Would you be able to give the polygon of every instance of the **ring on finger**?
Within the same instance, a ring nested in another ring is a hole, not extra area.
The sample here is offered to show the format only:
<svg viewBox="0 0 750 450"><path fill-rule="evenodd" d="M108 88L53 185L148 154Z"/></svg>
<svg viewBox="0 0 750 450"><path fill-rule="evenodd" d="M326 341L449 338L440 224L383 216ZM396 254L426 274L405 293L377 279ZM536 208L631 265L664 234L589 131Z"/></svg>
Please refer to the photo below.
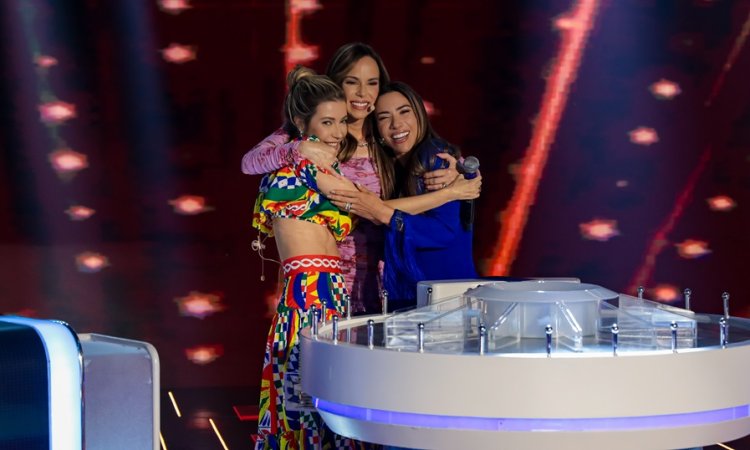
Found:
<svg viewBox="0 0 750 450"><path fill-rule="evenodd" d="M347 211L347 212L351 210L352 204L349 202L347 202L344 207L345 211Z"/></svg>
<svg viewBox="0 0 750 450"><path fill-rule="evenodd" d="M447 185L447 183L442 183L442 184L441 188L445 188Z"/></svg>

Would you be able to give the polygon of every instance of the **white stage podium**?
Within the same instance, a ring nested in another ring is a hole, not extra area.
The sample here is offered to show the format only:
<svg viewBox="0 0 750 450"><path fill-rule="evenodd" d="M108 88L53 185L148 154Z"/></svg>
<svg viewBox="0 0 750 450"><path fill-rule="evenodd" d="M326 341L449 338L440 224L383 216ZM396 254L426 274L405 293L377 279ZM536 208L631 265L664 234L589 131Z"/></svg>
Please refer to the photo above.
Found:
<svg viewBox="0 0 750 450"><path fill-rule="evenodd" d="M332 319L301 331L301 360L302 386L327 424L338 434L370 442L420 449L495 448L521 450L556 449L660 450L710 445L737 439L750 434L750 319L695 312L618 293L599 286L567 280L485 281L460 280L457 287L431 285L433 297L422 307L393 314Z"/></svg>

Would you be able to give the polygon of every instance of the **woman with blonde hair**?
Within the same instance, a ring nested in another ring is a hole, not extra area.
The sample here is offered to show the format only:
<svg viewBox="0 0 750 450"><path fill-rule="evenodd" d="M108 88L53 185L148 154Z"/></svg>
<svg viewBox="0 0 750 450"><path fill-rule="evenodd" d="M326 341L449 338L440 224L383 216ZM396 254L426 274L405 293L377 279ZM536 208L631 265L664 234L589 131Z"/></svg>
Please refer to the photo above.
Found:
<svg viewBox="0 0 750 450"><path fill-rule="evenodd" d="M266 175L262 180L253 215L253 226L261 232L275 237L284 275L283 288L268 336L262 373L259 422L259 438L256 448L273 449L297 449L320 448L324 440L340 440L333 448L348 448L348 443L324 429L320 416L300 401L299 352L299 331L311 324L310 308L318 308L328 319L343 312L343 297L346 292L336 243L351 233L352 223L350 217L330 203L321 192L341 182L337 167L319 167L303 158ZM324 76L316 75L311 70L299 67L289 74L289 91L284 102L285 130L296 141L315 141L325 146L331 155L335 155L346 137L348 116L344 95L340 87Z"/></svg>

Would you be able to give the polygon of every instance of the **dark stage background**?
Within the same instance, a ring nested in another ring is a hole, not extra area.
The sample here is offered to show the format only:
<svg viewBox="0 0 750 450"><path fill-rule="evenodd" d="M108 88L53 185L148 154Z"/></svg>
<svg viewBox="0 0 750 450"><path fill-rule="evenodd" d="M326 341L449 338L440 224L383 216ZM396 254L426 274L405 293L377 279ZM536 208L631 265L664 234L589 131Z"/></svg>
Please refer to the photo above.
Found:
<svg viewBox="0 0 750 450"><path fill-rule="evenodd" d="M694 310L720 312L722 291L730 292L732 314L750 316L745 290L750 196L750 52L746 46L750 0L484 1L315 0L288 3L268 0L192 0L184 11L169 10L181 1L131 0L13 0L1 2L0 151L0 312L66 320L79 332L95 332L152 342L161 354L163 387L257 387L276 278L276 266L267 264L262 282L260 260L252 250L251 209L260 179L240 174L240 156L279 125L286 65L294 55L321 72L336 47L353 40L370 43L380 52L393 78L410 83L431 103L438 132L481 160L484 187L477 214L475 255L484 275L571 276L629 294L644 284L647 297L681 305L683 288L692 288Z"/></svg>

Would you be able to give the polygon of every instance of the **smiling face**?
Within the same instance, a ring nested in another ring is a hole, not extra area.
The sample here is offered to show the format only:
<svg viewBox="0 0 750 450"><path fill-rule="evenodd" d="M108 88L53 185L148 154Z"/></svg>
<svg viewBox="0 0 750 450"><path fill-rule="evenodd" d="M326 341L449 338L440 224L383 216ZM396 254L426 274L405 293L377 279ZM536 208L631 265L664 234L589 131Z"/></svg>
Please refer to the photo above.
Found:
<svg viewBox="0 0 750 450"><path fill-rule="evenodd" d="M354 63L344 77L341 85L345 93L347 104L347 108L352 119L357 120L364 119L371 111L379 92L380 74L376 61L371 56L364 56Z"/></svg>
<svg viewBox="0 0 750 450"><path fill-rule="evenodd" d="M309 121L306 125L301 118L296 118L295 123L305 134L310 136L314 135L322 142L332 147L335 154L339 149L340 144L347 134L347 121L348 115L345 101L326 101L319 104Z"/></svg>
<svg viewBox="0 0 750 450"><path fill-rule="evenodd" d="M398 92L389 92L378 97L375 111L378 130L386 145L393 149L397 160L408 154L421 139L423 133L421 129L417 115L409 101L404 95Z"/></svg>

